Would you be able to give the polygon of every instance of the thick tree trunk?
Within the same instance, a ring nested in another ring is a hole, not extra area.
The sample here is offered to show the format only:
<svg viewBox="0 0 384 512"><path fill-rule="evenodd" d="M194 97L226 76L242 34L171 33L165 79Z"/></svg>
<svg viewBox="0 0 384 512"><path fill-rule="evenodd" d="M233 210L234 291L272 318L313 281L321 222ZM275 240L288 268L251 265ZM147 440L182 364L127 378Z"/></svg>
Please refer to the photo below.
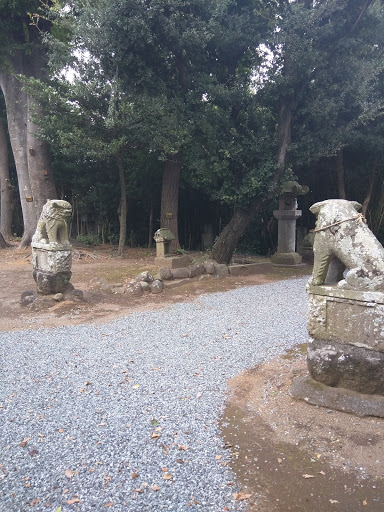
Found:
<svg viewBox="0 0 384 512"><path fill-rule="evenodd" d="M337 183L338 193L338 197L341 199L346 199L345 184L344 173L343 150L341 149L337 151L336 162Z"/></svg>
<svg viewBox="0 0 384 512"><path fill-rule="evenodd" d="M21 248L29 245L35 230L37 222L28 170L27 147L27 96L22 90L21 82L13 75L4 73L0 70L0 85L4 95L6 106L8 126L8 130L16 167L24 227L23 237L20 243Z"/></svg>
<svg viewBox="0 0 384 512"><path fill-rule="evenodd" d="M47 199L56 199L56 192L53 175L51 171L49 146L48 143L38 138L39 128L34 121L43 117L42 109L30 94L27 94L27 106L28 110L27 125L27 148L28 170L33 198L33 203L37 220L41 213L43 207ZM45 52L41 47L36 47L26 63L24 73L37 79L42 79L46 65L46 57Z"/></svg>
<svg viewBox="0 0 384 512"><path fill-rule="evenodd" d="M286 168L287 153L291 140L291 130L293 113L296 107L296 102L291 94L280 98L280 104L278 130L278 142L276 158L276 170L271 180L271 184L268 196L264 201L259 201L255 200L251 206L246 209L236 208L230 221L220 234L213 247L211 254L211 258L220 263L230 264L233 254L240 239L249 224L258 212L263 208L264 204L275 196L281 178Z"/></svg>
<svg viewBox="0 0 384 512"><path fill-rule="evenodd" d="M178 207L179 183L182 160L182 152L180 151L176 154L168 155L164 165L162 186L161 205L160 227L169 229L175 237L175 239L171 244L170 250L173 252L179 248L178 225Z"/></svg>
<svg viewBox="0 0 384 512"><path fill-rule="evenodd" d="M0 232L5 239L8 239L12 237L12 195L13 187L10 182L9 169L8 140L7 133L3 122L0 119Z"/></svg>
<svg viewBox="0 0 384 512"><path fill-rule="evenodd" d="M1 233L0 234L0 248L3 248L10 247L10 244L6 241Z"/></svg>
<svg viewBox="0 0 384 512"><path fill-rule="evenodd" d="M148 249L150 249L152 247L153 243L153 222L154 212L153 203L151 199L150 211L149 215L148 230Z"/></svg>
<svg viewBox="0 0 384 512"><path fill-rule="evenodd" d="M256 214L259 209L256 205L247 209L239 208L235 208L232 217L227 225L223 230L214 245L211 254L212 259L219 263L230 264L234 252L241 237L244 233L247 227Z"/></svg>
<svg viewBox="0 0 384 512"><path fill-rule="evenodd" d="M127 215L127 204L126 185L123 165L120 156L116 155L115 157L119 173L120 191L120 203L119 214L120 230L119 235L118 256L123 256L125 247L126 237Z"/></svg>

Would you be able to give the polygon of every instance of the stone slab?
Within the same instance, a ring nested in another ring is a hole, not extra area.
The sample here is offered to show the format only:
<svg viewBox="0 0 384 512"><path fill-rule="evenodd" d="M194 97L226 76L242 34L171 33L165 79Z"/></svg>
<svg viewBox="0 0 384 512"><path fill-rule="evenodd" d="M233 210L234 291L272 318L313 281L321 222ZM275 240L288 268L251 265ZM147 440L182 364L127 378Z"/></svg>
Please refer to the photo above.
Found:
<svg viewBox="0 0 384 512"><path fill-rule="evenodd" d="M273 270L272 262L262 262L258 263L242 264L233 265L229 266L229 274L232 276L243 276L256 274L260 274L270 272Z"/></svg>
<svg viewBox="0 0 384 512"><path fill-rule="evenodd" d="M384 396L384 353L370 349L333 341L315 340L308 345L307 360L307 364L310 375L313 379L328 386L345 388L365 394L378 394Z"/></svg>
<svg viewBox="0 0 384 512"><path fill-rule="evenodd" d="M186 266L190 265L191 261L190 257L187 255L183 255L179 256L159 257L156 257L154 261L157 266L162 267L168 267L171 269L186 267Z"/></svg>
<svg viewBox="0 0 384 512"><path fill-rule="evenodd" d="M369 416L384 417L384 397L376 395L361 394L344 388L336 388L327 386L308 377L298 377L293 382L290 390L290 394L293 398L303 400L310 404L336 410L361 416Z"/></svg>
<svg viewBox="0 0 384 512"><path fill-rule="evenodd" d="M316 339L343 342L384 352L384 294L380 292L342 289L335 286L308 286L309 298L309 305L307 327L309 334Z"/></svg>
<svg viewBox="0 0 384 512"><path fill-rule="evenodd" d="M295 252L284 253L282 252L276 252L276 253L272 255L271 260L273 264L281 265L285 265L289 266L298 265L302 263L302 256L299 254Z"/></svg>
<svg viewBox="0 0 384 512"><path fill-rule="evenodd" d="M37 248L35 243L32 247L32 255L33 269L51 273L66 272L70 272L72 263L72 253L71 249L58 249L54 250Z"/></svg>

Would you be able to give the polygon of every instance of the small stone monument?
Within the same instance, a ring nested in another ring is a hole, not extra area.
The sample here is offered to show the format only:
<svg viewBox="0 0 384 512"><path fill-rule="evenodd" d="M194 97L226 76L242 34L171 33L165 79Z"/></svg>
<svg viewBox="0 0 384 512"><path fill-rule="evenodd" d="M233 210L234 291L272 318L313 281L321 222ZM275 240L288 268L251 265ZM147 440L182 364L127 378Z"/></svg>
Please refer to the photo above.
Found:
<svg viewBox="0 0 384 512"><path fill-rule="evenodd" d="M343 200L327 200L313 205L309 210L317 216L314 243L314 269L306 289L309 293L308 330L313 340L308 349L307 361L310 377L299 378L294 381L291 390L292 397L303 399L309 403L360 415L370 415L384 417L384 249L367 226L363 217L358 211L361 207L359 203ZM344 275L339 271L345 267ZM337 270L330 273L330 267Z"/></svg>
<svg viewBox="0 0 384 512"><path fill-rule="evenodd" d="M283 187L282 192L279 198L279 209L273 212L275 217L278 221L278 245L277 252L271 256L271 260L273 264L282 265L296 265L302 263L302 256L295 251L296 247L296 220L302 215L302 211L297 209L297 196L307 194L310 189L306 186L301 186L295 181L287 181Z"/></svg>
<svg viewBox="0 0 384 512"><path fill-rule="evenodd" d="M172 255L170 249L171 240L175 240L175 237L171 231L167 228L161 228L156 231L154 235L154 239L156 243L156 254L155 263L161 267L176 268L181 268L186 266L190 264L191 260L187 255Z"/></svg>
<svg viewBox="0 0 384 512"><path fill-rule="evenodd" d="M68 288L71 277L72 249L68 237L68 221L72 214L72 209L71 204L63 200L48 200L44 206L38 223L36 231L32 239L33 276L37 286L38 293L44 295L63 293Z"/></svg>
<svg viewBox="0 0 384 512"><path fill-rule="evenodd" d="M154 239L156 243L156 257L161 258L167 257L171 255L170 249L170 245L173 240L175 240L175 237L171 231L167 228L161 228L156 231L154 235Z"/></svg>

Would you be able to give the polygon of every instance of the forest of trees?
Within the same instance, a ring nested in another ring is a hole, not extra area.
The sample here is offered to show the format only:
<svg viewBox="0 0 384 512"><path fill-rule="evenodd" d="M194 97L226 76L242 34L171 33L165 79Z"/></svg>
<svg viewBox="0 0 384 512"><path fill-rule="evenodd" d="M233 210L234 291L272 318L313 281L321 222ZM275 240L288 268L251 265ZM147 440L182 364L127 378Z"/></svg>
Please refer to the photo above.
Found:
<svg viewBox="0 0 384 512"><path fill-rule="evenodd" d="M155 229L168 226L176 237L172 249L204 249L213 242L211 256L220 263L229 263L236 248L267 255L276 249L275 224L272 213L283 182L294 179L310 187L310 193L299 201L304 216L299 221L303 227L311 228L315 223L307 208L314 202L330 198L345 198L361 202L371 230L384 241L384 9L383 0L147 0L0 0L0 89L0 244L19 236L21 247L29 246L43 205L48 198L67 199L74 207L71 237L90 243L118 244L118 254L122 256L125 246L151 246Z"/></svg>

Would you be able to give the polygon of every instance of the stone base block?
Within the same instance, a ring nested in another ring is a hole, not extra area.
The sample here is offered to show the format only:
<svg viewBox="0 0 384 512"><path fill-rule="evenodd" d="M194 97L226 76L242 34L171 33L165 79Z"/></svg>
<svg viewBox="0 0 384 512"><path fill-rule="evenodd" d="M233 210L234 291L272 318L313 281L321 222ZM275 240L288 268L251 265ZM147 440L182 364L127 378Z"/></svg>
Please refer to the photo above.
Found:
<svg viewBox="0 0 384 512"><path fill-rule="evenodd" d="M39 270L33 270L33 277L36 283L37 287L39 293L43 295L47 295L65 292L69 284L72 274L70 271L66 272L61 272L55 273L51 272L47 272Z"/></svg>
<svg viewBox="0 0 384 512"><path fill-rule="evenodd" d="M299 254L295 252L284 253L280 252L276 252L276 253L272 255L271 260L273 264L278 265L298 265L302 263L302 256Z"/></svg>
<svg viewBox="0 0 384 512"><path fill-rule="evenodd" d="M32 244L32 254L33 268L41 271L53 273L66 272L71 271L72 259L72 252L71 247L63 249L62 247L45 249L41 247L36 247L37 244Z"/></svg>
<svg viewBox="0 0 384 512"><path fill-rule="evenodd" d="M155 264L159 266L160 267L167 267L171 269L186 267L186 266L190 265L191 261L190 257L187 255L183 255L179 256L159 257L155 257Z"/></svg>
<svg viewBox="0 0 384 512"><path fill-rule="evenodd" d="M319 340L338 341L368 348L384 352L384 294L376 291L362 291L350 290L327 285L318 286L308 285L307 290L309 294L309 304L307 328L310 335L314 338Z"/></svg>
<svg viewBox="0 0 384 512"><path fill-rule="evenodd" d="M231 276L244 276L265 273L270 272L274 269L272 263L268 261L268 262L245 264L232 265L227 268L229 268L229 272Z"/></svg>
<svg viewBox="0 0 384 512"><path fill-rule="evenodd" d="M307 361L309 372L312 378L317 381L328 386L346 388L360 393L384 395L384 353L357 346L344 343L316 340L308 346Z"/></svg>
<svg viewBox="0 0 384 512"><path fill-rule="evenodd" d="M327 386L308 377L300 377L294 380L289 394L294 398L303 400L307 403L358 415L359 416L369 416L384 417L384 396L362 394L346 389Z"/></svg>

